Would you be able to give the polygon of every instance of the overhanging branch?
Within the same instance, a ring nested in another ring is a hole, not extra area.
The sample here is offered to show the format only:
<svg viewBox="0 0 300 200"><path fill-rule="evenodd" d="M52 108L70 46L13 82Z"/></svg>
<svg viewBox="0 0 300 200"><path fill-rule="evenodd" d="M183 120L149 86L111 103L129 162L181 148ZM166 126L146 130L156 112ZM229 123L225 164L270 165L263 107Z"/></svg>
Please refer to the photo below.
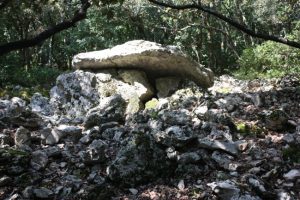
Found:
<svg viewBox="0 0 300 200"><path fill-rule="evenodd" d="M0 56L1 56L15 50L31 47L36 45L40 43L49 38L55 34L62 31L74 26L78 22L86 18L87 11L90 6L90 4L88 0L81 0L81 4L82 2L81 8L76 11L75 12L72 18L68 20L66 20L51 27L40 33L34 37L30 39L21 40L13 42L5 43L7 44L0 45Z"/></svg>
<svg viewBox="0 0 300 200"><path fill-rule="evenodd" d="M292 47L299 48L300 50L300 43L295 41L291 41L285 38L275 36L256 32L256 31L250 29L234 20L227 17L211 9L198 4L194 4L178 5L170 4L155 0L147 0L150 2L156 5L157 5L174 9L178 10L195 9L196 9L214 16L224 21L239 30L253 37L259 38L261 39L268 40L280 43L285 44Z"/></svg>

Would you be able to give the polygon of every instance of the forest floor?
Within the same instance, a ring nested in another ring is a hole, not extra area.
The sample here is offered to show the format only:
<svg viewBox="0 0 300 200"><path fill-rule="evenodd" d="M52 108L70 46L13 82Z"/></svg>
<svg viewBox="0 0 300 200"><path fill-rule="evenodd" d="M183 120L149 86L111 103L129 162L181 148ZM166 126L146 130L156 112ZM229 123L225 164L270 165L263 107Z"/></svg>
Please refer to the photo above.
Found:
<svg viewBox="0 0 300 200"><path fill-rule="evenodd" d="M7 97L0 100L0 199L98 199L129 200L134 199L145 200L176 199L180 200L195 199L245 199L249 200L262 199L298 200L300 196L300 80L293 76L287 76L281 79L244 81L235 79L229 76L222 76L217 78L213 87L209 88L209 93L199 95L199 90L193 85L177 91L166 102L167 107L158 107L153 110L145 110L121 123L109 122L101 127L102 131L91 129L81 132L82 125L66 127L57 122L56 130L70 132L77 136L80 127L80 140L73 141L73 136L51 145L43 144L43 131L32 126L36 121L33 115L29 114L27 105L20 105L22 113L23 126L30 130L30 143L24 145L28 139L27 132L18 126L14 119L3 115L15 101ZM146 133L150 144L132 146L133 141L138 144L140 131ZM101 158L100 149L92 149L95 141L104 144L106 158ZM97 152L91 152L92 159L100 159L100 164L92 162L85 157L89 149ZM128 160L124 163L120 161L125 152ZM110 175L107 168L120 170ZM149 156L149 151L158 149L158 153L154 153ZM158 158L166 152L166 158ZM163 124L157 126L158 132L153 124ZM142 177L137 183L135 177ZM108 135L113 132L114 136Z"/></svg>
<svg viewBox="0 0 300 200"><path fill-rule="evenodd" d="M156 199L178 199L182 200L195 199L286 199L300 199L300 83L298 78L293 76L287 76L281 79L264 80L258 79L250 81L240 80L235 79L229 76L222 76L215 81L214 86L209 89L212 95L210 100L214 105L210 105L222 113L229 114L233 120L237 129L234 137L236 137L245 143L241 143L242 153L230 161L232 165L237 164L237 169L231 169L226 163L217 158L214 158L218 166L213 164L202 176L195 177L191 176L186 176L181 179L173 177L168 180L157 180L156 182L140 186L134 189L125 190L120 190L118 195L114 199ZM258 197L243 196L241 193L248 192ZM216 133L215 138L222 137L222 133ZM232 183L225 184L229 179Z"/></svg>

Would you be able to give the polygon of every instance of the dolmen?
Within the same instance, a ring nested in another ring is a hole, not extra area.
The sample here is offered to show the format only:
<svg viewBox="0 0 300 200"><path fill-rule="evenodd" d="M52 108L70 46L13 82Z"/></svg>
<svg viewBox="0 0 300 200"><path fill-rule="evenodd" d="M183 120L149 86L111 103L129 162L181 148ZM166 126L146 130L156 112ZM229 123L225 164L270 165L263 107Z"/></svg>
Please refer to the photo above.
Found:
<svg viewBox="0 0 300 200"><path fill-rule="evenodd" d="M146 103L154 98L166 98L182 87L182 83L187 83L182 79L186 79L195 82L194 86L200 88L207 88L213 85L214 76L211 70L203 67L191 59L178 48L173 46L166 46L153 42L141 40L133 40L106 50L82 53L75 55L72 62L73 66L76 70L70 73L60 75L57 79L56 86L51 89L50 96L50 102L57 115L80 123L85 116L89 116L85 124L96 124L99 122L94 118L95 114L100 112L107 117L107 121L115 121L124 115L133 114L145 108ZM110 113L119 113L119 116L110 115ZM102 116L96 119L105 118Z"/></svg>
<svg viewBox="0 0 300 200"><path fill-rule="evenodd" d="M198 63L194 61L185 54L177 46L166 46L153 42L141 40L133 40L109 49L102 50L83 53L74 56L72 63L76 69L108 69L112 68L141 70L147 73L147 76L154 77L177 76L194 81L199 87L207 88L212 86L214 77L212 71L199 65Z"/></svg>

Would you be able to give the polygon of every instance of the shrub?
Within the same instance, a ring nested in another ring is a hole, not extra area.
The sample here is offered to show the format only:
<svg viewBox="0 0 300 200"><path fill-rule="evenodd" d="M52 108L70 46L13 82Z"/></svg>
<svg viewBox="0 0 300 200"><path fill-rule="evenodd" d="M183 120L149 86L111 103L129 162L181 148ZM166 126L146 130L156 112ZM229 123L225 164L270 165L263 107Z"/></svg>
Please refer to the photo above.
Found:
<svg viewBox="0 0 300 200"><path fill-rule="evenodd" d="M9 85L20 85L26 87L30 87L38 85L49 87L53 85L58 75L62 73L63 72L57 69L58 68L40 67L34 67L27 70L23 68L15 67L12 66L8 67L4 67L0 69L0 87L3 87Z"/></svg>
<svg viewBox="0 0 300 200"><path fill-rule="evenodd" d="M269 41L267 41L253 48L249 48L244 50L239 60L240 69L234 73L240 78L248 79L259 78L268 78L279 77L283 76L287 74L296 74L294 73L300 74L300 50L296 48L289 47L289 46Z"/></svg>

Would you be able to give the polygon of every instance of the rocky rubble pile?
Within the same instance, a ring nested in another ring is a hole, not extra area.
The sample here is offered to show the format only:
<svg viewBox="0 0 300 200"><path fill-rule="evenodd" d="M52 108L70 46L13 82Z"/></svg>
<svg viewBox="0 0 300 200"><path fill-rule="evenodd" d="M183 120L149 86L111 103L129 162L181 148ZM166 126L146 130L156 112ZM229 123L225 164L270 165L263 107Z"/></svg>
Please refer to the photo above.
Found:
<svg viewBox="0 0 300 200"><path fill-rule="evenodd" d="M282 79L265 81L261 80L241 81L228 76L221 76L208 91L202 91L194 83L185 83L173 92L159 98L156 91L145 81L143 73L138 71L120 71L95 73L78 71L59 76L55 87L51 91L50 100L36 93L29 104L17 97L0 100L0 199L187 199L243 199L247 200L270 199L299 199L300 193L300 82L294 77L286 77ZM131 81L131 77L139 77L140 81Z"/></svg>

